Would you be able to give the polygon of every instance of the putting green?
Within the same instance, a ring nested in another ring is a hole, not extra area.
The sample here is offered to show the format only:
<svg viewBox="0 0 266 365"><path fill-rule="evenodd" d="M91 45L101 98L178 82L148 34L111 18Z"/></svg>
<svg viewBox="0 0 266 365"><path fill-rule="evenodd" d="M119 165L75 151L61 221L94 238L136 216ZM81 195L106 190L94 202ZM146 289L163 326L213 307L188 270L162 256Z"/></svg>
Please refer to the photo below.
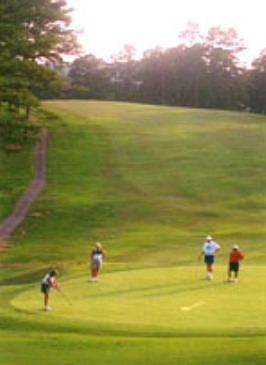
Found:
<svg viewBox="0 0 266 365"><path fill-rule="evenodd" d="M215 265L215 277L213 281L208 281L204 279L205 274L203 266L197 267L185 267L157 268L116 272L104 274L104 269L98 283L90 283L87 271L76 277L61 280L62 293L51 290L51 305L53 309L48 313L42 311L42 297L37 286L29 289L13 298L12 305L18 309L43 318L49 318L87 325L95 324L101 327L115 326L116 329L123 328L133 329L139 331L157 331L163 333L167 331L178 333L194 333L257 334L266 334L265 320L266 314L264 287L265 267L261 266L241 266L240 279L239 283L229 283L225 282L226 274L226 267ZM63 295L63 291L71 301L71 305Z"/></svg>

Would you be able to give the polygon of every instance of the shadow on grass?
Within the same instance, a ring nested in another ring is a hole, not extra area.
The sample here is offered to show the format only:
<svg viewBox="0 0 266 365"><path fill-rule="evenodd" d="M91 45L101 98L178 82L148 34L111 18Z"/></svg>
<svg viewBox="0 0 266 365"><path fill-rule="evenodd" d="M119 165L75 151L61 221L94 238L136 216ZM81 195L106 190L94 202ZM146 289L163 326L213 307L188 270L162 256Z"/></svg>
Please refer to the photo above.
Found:
<svg viewBox="0 0 266 365"><path fill-rule="evenodd" d="M122 295L131 294L138 294L139 292L140 297L144 298L155 297L170 296L174 294L184 293L194 291L200 291L203 289L211 289L225 284L225 281L213 283L207 282L204 280L200 280L201 284L197 281L192 280L190 283L186 282L185 284L174 284L168 285L164 284L158 285L147 286L140 288L130 288L122 290L112 291L105 293L88 294L91 298L108 297L114 297ZM148 290L151 293L147 293Z"/></svg>
<svg viewBox="0 0 266 365"><path fill-rule="evenodd" d="M57 114L51 111L45 110L47 109L39 108L38 111L38 116L44 123L44 121L49 122L61 122L63 121L61 117Z"/></svg>
<svg viewBox="0 0 266 365"><path fill-rule="evenodd" d="M45 273L50 271L52 267L46 268L48 267L44 267L42 268L37 270L24 272L13 276L11 277L0 280L0 286L6 286L30 284L38 282L40 282Z"/></svg>

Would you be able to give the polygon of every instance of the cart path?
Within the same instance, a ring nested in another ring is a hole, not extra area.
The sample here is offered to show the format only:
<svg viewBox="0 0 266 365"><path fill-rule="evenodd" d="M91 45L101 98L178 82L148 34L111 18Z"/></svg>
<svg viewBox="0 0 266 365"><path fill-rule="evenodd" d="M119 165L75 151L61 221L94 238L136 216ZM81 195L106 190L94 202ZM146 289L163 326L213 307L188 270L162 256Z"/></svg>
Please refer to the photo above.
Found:
<svg viewBox="0 0 266 365"><path fill-rule="evenodd" d="M28 188L18 200L15 207L13 211L4 221L0 222L0 249L5 247L8 243L7 244L7 240L10 235L25 218L28 212L31 205L44 188L46 184L46 159L47 141L48 133L47 128L43 127L42 126L41 131L40 141L36 143L34 151L34 176Z"/></svg>

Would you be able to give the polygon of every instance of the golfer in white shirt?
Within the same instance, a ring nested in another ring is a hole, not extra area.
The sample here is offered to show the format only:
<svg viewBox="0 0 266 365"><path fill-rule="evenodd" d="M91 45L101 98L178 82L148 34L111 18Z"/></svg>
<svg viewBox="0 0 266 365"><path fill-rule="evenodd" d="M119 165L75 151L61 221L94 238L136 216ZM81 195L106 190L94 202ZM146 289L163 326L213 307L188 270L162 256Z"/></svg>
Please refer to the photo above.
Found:
<svg viewBox="0 0 266 365"><path fill-rule="evenodd" d="M209 280L212 280L213 278L213 265L215 257L215 255L221 248L221 247L218 243L214 242L212 237L211 236L207 236L206 238L206 242L204 242L201 253L200 252L199 260L203 255L204 257L204 262L206 263L207 277L205 277Z"/></svg>

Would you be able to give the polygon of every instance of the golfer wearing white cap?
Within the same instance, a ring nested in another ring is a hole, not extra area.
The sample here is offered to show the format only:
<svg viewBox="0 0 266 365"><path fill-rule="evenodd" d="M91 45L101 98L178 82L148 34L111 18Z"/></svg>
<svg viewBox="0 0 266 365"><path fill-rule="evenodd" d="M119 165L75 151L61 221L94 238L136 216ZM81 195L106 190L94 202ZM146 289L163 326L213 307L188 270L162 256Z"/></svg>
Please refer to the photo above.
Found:
<svg viewBox="0 0 266 365"><path fill-rule="evenodd" d="M236 282L238 281L239 263L240 261L244 259L244 255L239 249L238 245L233 245L232 250L230 253L229 258L228 278L227 281L229 282L233 281ZM234 278L231 277L232 273L234 273Z"/></svg>
<svg viewBox="0 0 266 365"><path fill-rule="evenodd" d="M216 252L218 252L221 248L221 247L218 243L214 242L212 237L208 235L206 238L206 240L203 245L202 250L199 257L200 260L203 255L204 257L204 261L206 265L207 276L206 277L208 280L212 280L213 278L213 265Z"/></svg>

